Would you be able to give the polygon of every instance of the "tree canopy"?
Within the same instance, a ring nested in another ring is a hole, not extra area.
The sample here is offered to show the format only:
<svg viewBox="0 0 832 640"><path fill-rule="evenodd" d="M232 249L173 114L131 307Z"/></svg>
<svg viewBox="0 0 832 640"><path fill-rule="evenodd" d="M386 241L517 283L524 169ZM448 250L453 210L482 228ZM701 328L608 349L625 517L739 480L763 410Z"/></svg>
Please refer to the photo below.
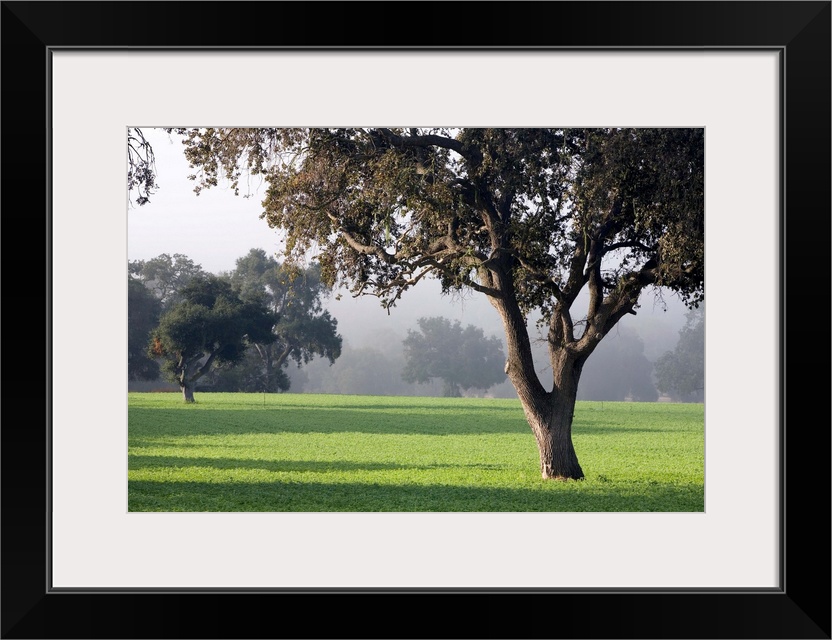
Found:
<svg viewBox="0 0 832 640"><path fill-rule="evenodd" d="M319 266L314 263L306 267L282 265L262 249L251 249L247 255L237 260L235 270L229 274L231 283L240 293L241 299L251 302L261 302L270 308L279 318L273 329L277 339L274 345L278 351L279 365L289 357L299 364L307 363L315 356L323 357L333 363L340 353L341 338L337 333L337 321L323 306L323 300L331 290L321 282Z"/></svg>
<svg viewBox="0 0 832 640"><path fill-rule="evenodd" d="M193 402L194 383L210 371L212 366L239 362L243 358L247 346L252 343L267 344L275 339L272 329L276 320L274 314L264 305L254 302L243 302L227 282L214 275L196 277L181 290L182 301L174 305L162 315L158 327L153 331L148 349L149 356L162 359L162 369L170 381L178 383L186 402Z"/></svg>
<svg viewBox="0 0 832 640"><path fill-rule="evenodd" d="M539 447L543 478L583 478L570 436L579 376L588 356L624 315L637 312L642 291L663 286L694 308L704 297L704 128L623 129L463 128L185 128L168 130L181 134L197 192L227 178L236 191L244 173L264 175L268 185L261 215L269 225L286 233L285 260L298 264L313 253L320 260L322 280L328 285L345 284L355 295L375 294L389 310L405 291L427 277L438 277L444 290L469 289L485 294L500 316L506 333L507 373L515 387ZM538 312L549 348L551 385L544 386L535 371L526 321L532 311ZM582 290L588 290L589 305L582 316L573 317L573 306Z"/></svg>
<svg viewBox="0 0 832 640"><path fill-rule="evenodd" d="M134 278L138 280L154 293L165 307L180 300L180 291L196 277L206 275L201 266L183 254L176 253L172 255L164 253L148 260L136 260L128 262L128 273Z"/></svg>
<svg viewBox="0 0 832 640"><path fill-rule="evenodd" d="M184 136L185 154L196 172L196 193L226 177L236 191L244 171L264 175L269 184L262 215L271 226L288 231L287 258L299 258L313 248L322 262L325 280L342 277L357 292L377 293L389 302L431 272L448 288L469 287L490 294L496 293L488 268L505 261L515 267L513 281L524 310L543 308L554 314L555 302L567 302L584 286L608 295L631 274L642 279L626 288L631 292L636 284L665 286L694 303L703 296L703 216L689 215L703 199L703 129L350 129L177 129ZM625 306L630 295L615 296Z"/></svg>
<svg viewBox="0 0 832 640"><path fill-rule="evenodd" d="M263 250L252 248L248 254L238 259L234 270L224 275L242 301L252 304L262 305L270 310L276 319L269 342L250 341L245 358L233 368L221 367L211 379L215 388L239 391L281 391L289 389L290 380L282 370L292 360L299 366L309 363L314 357L322 357L333 363L341 354L342 337L337 333L337 320L323 307L322 300L330 291L321 281L318 267L315 263L308 267L285 267Z"/></svg>

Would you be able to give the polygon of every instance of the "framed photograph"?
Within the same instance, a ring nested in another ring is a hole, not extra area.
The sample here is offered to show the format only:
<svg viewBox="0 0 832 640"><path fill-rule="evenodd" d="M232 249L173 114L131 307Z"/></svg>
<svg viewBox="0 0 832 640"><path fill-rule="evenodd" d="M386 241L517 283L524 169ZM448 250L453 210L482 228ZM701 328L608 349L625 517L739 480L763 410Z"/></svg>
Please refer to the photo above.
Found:
<svg viewBox="0 0 832 640"><path fill-rule="evenodd" d="M7 638L319 637L830 638L830 479L828 295L816 288L828 278L830 259L830 2L658 2L398 3L403 14L376 3L264 3L2 2L4 108L6 420L2 434L2 637ZM129 127L202 126L351 126L381 126L704 128L705 136L706 367L705 442L705 509L676 513L134 513L127 503L127 314L124 270L127 251L126 133Z"/></svg>

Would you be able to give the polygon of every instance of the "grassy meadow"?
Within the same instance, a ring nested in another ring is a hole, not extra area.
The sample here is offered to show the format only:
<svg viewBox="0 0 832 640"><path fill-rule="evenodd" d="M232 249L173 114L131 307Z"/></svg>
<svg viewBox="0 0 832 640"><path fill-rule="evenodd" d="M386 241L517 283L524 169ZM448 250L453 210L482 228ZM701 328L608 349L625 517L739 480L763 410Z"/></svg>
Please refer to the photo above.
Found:
<svg viewBox="0 0 832 640"><path fill-rule="evenodd" d="M700 404L578 402L572 437L586 479L576 483L541 480L536 443L517 400L343 395L196 393L196 404L186 405L179 393L129 393L128 398L128 505L130 511L195 512L596 512L695 512L704 510L704 407Z"/></svg>

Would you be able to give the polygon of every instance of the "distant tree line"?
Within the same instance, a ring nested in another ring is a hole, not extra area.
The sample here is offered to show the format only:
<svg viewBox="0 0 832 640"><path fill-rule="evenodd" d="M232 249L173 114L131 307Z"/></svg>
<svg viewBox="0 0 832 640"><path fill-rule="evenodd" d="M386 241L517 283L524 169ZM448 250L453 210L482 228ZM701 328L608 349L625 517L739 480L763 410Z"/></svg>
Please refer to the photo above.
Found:
<svg viewBox="0 0 832 640"><path fill-rule="evenodd" d="M700 402L704 400L705 330L704 303L696 309L690 310L686 315L686 323L679 333L679 337L676 347L660 356L655 363L656 386L662 392L668 394L677 401Z"/></svg>
<svg viewBox="0 0 832 640"><path fill-rule="evenodd" d="M149 261L132 261L128 265L128 380L165 379L178 385L186 402L192 402L197 381L205 388L217 391L268 392L289 390L290 380L285 371L291 361L300 366L319 356L333 363L340 355L342 339L337 332L337 321L322 307L322 299L329 290L321 284L318 266L286 268L260 249L253 249L238 261L233 271L216 275L204 272L201 267L182 254L163 254Z"/></svg>
<svg viewBox="0 0 832 640"><path fill-rule="evenodd" d="M162 254L150 260L128 262L128 380L133 381L165 381L178 385L187 400L194 390L240 392L309 392L376 395L488 395L513 399L517 393L506 378L504 346L500 338L485 335L481 328L437 316L418 319L416 328L380 334L371 346L347 344L337 332L337 320L322 306L330 290L322 284L317 264L302 270L288 268L258 248L237 260L234 270L212 275L183 254ZM621 326L599 346L593 358L587 362L578 394L580 400L655 402L661 394L675 401L701 401L704 397L704 304L689 313L674 347L650 361L645 354L645 341L634 329ZM535 360L545 374L547 358L544 347L535 351ZM220 335L207 329L220 326L230 331L220 349Z"/></svg>

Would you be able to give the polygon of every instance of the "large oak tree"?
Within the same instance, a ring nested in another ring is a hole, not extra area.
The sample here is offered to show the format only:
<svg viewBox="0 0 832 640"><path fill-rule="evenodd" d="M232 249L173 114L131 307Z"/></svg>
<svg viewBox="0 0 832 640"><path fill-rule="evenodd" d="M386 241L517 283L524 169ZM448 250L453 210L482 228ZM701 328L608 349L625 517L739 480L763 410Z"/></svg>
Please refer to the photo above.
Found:
<svg viewBox="0 0 832 640"><path fill-rule="evenodd" d="M198 191L226 178L236 190L244 173L263 174L268 184L261 217L286 233L286 261L300 261L313 252L320 261L325 283L348 285L356 295L374 294L389 308L405 291L427 277L438 277L444 290L470 289L485 295L503 320L507 349L505 370L516 389L539 449L542 477L577 480L584 476L570 437L578 384L586 359L622 317L636 312L643 291L660 286L677 293L692 307L704 297L704 128L629 129L445 128L204 128L180 130ZM545 383L535 373L527 320L537 310L548 342L551 378ZM573 317L573 306L584 289L590 300L585 314Z"/></svg>

